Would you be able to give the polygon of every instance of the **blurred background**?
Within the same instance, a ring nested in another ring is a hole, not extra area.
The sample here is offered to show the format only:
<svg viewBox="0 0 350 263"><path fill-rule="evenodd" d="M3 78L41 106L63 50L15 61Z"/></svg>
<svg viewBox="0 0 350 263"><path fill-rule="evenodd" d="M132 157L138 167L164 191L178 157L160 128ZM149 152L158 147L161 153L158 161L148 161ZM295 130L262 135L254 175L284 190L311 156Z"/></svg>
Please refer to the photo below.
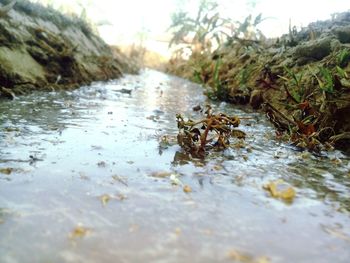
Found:
<svg viewBox="0 0 350 263"><path fill-rule="evenodd" d="M111 45L118 45L121 49L132 46L141 46L152 52L156 52L164 57L169 57L172 53L168 50L169 42L172 37L170 27L172 23L172 15L176 13L182 12L187 14L191 17L195 17L199 7L201 0L126 0L32 0L32 2L38 2L55 8L65 13L74 14L88 21L94 25L95 29L106 42ZM257 27L266 38L275 38L283 34L288 33L290 26L299 29L306 26L311 22L328 19L335 13L350 10L350 1L340 0L262 0L216 0L217 6L216 11L220 13L220 16L237 21L244 21L250 14L254 18L261 14L262 18Z"/></svg>

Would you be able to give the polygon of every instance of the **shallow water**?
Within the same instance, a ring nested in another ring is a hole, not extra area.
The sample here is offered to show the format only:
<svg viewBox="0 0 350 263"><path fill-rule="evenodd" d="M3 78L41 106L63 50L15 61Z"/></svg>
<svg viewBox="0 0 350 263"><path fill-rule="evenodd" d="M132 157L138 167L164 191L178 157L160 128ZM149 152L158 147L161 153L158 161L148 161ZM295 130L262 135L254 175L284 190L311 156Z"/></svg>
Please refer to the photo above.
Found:
<svg viewBox="0 0 350 263"><path fill-rule="evenodd" d="M350 159L339 152L329 153L318 157L305 152L300 152L284 143L275 140L274 131L263 115L243 110L224 103L213 104L214 110L245 117L240 127L247 133L247 139L241 148L234 147L222 153L212 153L204 160L189 159L175 143L165 147L159 140L164 136L174 137L177 132L175 114L179 113L196 118L198 114L191 109L207 103L200 87L187 81L147 69L143 74L105 83L96 83L72 92L35 93L10 102L0 102L0 214L0 262L242 262L319 262L350 262ZM262 187L267 183L281 178L296 190L296 197L291 204L271 197ZM192 192L187 193L182 190L184 185L191 186Z"/></svg>

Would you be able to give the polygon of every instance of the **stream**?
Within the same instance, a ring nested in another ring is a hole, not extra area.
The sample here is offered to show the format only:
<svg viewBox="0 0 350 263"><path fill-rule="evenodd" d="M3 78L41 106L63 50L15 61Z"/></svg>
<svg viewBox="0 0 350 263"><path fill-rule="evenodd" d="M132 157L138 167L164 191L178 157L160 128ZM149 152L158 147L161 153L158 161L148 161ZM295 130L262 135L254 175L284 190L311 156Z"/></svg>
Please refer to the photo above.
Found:
<svg viewBox="0 0 350 263"><path fill-rule="evenodd" d="M242 262L247 263L350 262L350 157L337 151L315 155L298 150L283 142L276 140L275 131L263 114L225 103L208 101L203 94L203 88L185 80L152 70L145 70L139 75L127 75L121 79L95 83L73 91L37 92L9 101L0 101L0 263L47 262ZM246 140L222 152L212 152L203 160L191 158L174 142L178 131L175 117L177 112L198 120L201 114L192 109L199 104L203 108L209 102L215 111L242 117L240 129L247 133ZM271 196L263 186L274 180L282 180L297 192L292 203Z"/></svg>

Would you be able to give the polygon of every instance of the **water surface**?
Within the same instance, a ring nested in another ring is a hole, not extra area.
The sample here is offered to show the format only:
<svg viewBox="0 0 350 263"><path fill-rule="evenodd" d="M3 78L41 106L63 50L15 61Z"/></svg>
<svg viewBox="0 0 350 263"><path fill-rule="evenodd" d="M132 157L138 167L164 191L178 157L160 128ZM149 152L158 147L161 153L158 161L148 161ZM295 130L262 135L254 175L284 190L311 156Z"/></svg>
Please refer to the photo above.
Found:
<svg viewBox="0 0 350 263"><path fill-rule="evenodd" d="M239 127L248 134L245 142L235 142L238 146L221 153L212 153L204 160L192 159L185 155L176 143L165 145L159 141L166 135L170 141L177 135L176 112L199 119L199 113L192 110L194 106L208 104L201 87L181 79L149 70L137 76L127 76L119 80L95 84L68 92L36 93L10 101L0 101L0 218L0 262L230 262L345 262L350 262L350 169L349 158L336 151L318 156L295 150L287 144L275 140L274 130L262 114L250 112L225 103L212 103L214 110L246 118ZM262 187L266 184L279 178L295 189L297 194L292 204L271 197ZM193 190L188 193L182 191L185 184Z"/></svg>

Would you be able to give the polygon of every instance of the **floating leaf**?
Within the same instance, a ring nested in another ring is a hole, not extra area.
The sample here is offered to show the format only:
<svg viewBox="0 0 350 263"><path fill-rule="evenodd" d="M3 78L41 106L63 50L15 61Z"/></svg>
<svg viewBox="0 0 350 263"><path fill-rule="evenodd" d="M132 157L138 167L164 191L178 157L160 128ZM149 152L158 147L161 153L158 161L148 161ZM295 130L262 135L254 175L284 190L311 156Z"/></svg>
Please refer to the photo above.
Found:
<svg viewBox="0 0 350 263"><path fill-rule="evenodd" d="M110 195L106 194L105 194L101 196L100 199L103 205L104 206L110 201L111 197Z"/></svg>
<svg viewBox="0 0 350 263"><path fill-rule="evenodd" d="M269 263L271 262L269 258L265 256L261 256L257 258L248 253L242 252L235 249L229 251L228 256L229 259L235 261L233 262L248 263Z"/></svg>
<svg viewBox="0 0 350 263"><path fill-rule="evenodd" d="M0 173L4 174L9 175L12 173L13 169L14 168L1 168L0 171Z"/></svg>
<svg viewBox="0 0 350 263"><path fill-rule="evenodd" d="M236 262L249 263L253 263L253 257L251 255L244 253L241 252L237 250L233 249L234 250L229 251L228 256L228 258Z"/></svg>
<svg viewBox="0 0 350 263"><path fill-rule="evenodd" d="M294 200L296 193L294 189L290 186L286 185L282 180L277 180L279 181L274 181L270 182L264 186L264 189L268 191L271 195L272 197L282 199L282 200L287 202L291 202Z"/></svg>
<svg viewBox="0 0 350 263"><path fill-rule="evenodd" d="M70 233L69 237L72 239L78 238L82 238L87 235L90 231L91 230L80 225L79 225Z"/></svg>
<svg viewBox="0 0 350 263"><path fill-rule="evenodd" d="M157 171L159 172L154 172L150 175L153 177L159 178L163 178L170 177L171 175L171 173L166 171Z"/></svg>

